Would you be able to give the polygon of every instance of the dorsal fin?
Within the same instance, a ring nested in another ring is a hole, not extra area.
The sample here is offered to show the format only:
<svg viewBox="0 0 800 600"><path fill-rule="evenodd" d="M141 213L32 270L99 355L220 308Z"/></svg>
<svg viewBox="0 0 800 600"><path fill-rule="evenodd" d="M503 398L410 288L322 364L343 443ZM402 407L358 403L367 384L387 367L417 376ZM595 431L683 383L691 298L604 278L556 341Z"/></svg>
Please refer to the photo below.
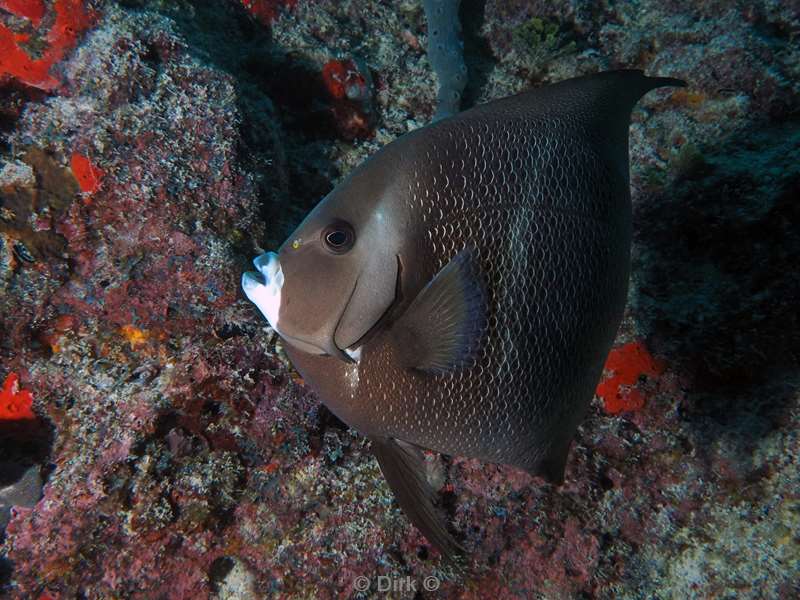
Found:
<svg viewBox="0 0 800 600"><path fill-rule="evenodd" d="M627 182L628 176L628 129L632 109L643 95L654 89L667 86L686 86L682 80L666 77L648 77L640 70L614 70L570 79L534 88L516 95L481 105L431 127L458 127L468 123L474 126L488 122L514 120L516 126L538 128L545 124L565 132L576 133L588 137L598 153L610 161Z"/></svg>
<svg viewBox="0 0 800 600"><path fill-rule="evenodd" d="M640 70L630 69L599 72L595 74L572 78L551 84L533 88L509 97L478 106L458 116L467 119L473 115L477 116L486 111L507 116L540 116L549 118L561 115L582 115L589 121L601 117L620 116L626 118L639 99L651 90L661 87L685 87L686 83L679 79L667 77L648 77Z"/></svg>
<svg viewBox="0 0 800 600"><path fill-rule="evenodd" d="M617 146L627 148L629 134L628 130L631 112L639 100L650 91L659 87L676 86L682 87L687 84L680 79L645 76L641 70L616 70L568 80L549 86L553 95L553 102L559 102L558 97L565 95L571 99L571 114L579 119L583 126L607 139L609 147Z"/></svg>
<svg viewBox="0 0 800 600"><path fill-rule="evenodd" d="M572 96L583 100L596 107L598 113L608 115L618 113L628 113L647 92L660 87L685 87L686 83L682 80L668 77L647 77L642 70L634 69L624 69L602 72L591 75L571 79L548 86L555 95L566 90Z"/></svg>
<svg viewBox="0 0 800 600"><path fill-rule="evenodd" d="M568 80L547 87L553 95L552 102L557 103L561 102L560 98L566 96L572 105L568 113L596 140L598 148L619 170L625 181L628 181L629 173L628 159L629 129L632 110L639 100L651 90L667 86L686 86L685 82L675 78L648 77L640 70L614 70Z"/></svg>

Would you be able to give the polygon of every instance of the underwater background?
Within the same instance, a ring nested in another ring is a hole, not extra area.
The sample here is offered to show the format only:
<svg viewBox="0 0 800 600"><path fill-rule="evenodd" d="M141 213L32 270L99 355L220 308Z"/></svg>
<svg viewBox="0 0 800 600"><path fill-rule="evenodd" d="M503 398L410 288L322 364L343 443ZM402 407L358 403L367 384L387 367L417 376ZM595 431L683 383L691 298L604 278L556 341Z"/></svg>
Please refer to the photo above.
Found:
<svg viewBox="0 0 800 600"><path fill-rule="evenodd" d="M650 93L634 111L630 134L634 237L631 283L627 312L590 411L572 447L564 485L556 488L513 468L430 454L428 475L474 563L469 574L452 573L399 509L363 437L333 416L291 370L277 337L239 290L239 278L258 249L276 248L316 202L361 161L398 136L429 123L436 109L437 78L426 53L428 27L421 0L0 0L0 562L0 597L18 599L493 598L497 599L800 598L800 1L711 1L463 0L460 11L467 76L462 108L543 84L612 68L643 68L648 74L683 78L688 88Z"/></svg>

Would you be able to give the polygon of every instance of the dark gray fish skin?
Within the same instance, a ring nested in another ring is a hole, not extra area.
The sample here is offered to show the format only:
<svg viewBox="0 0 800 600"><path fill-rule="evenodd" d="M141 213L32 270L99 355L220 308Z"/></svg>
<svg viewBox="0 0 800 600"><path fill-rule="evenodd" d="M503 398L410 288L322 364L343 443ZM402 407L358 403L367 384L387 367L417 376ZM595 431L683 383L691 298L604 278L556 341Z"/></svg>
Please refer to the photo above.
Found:
<svg viewBox="0 0 800 600"><path fill-rule="evenodd" d="M629 114L640 97L653 88L683 83L672 79L647 78L640 71L616 71L573 79L489 103L396 139L357 169L316 208L310 220L334 217L359 223L359 212L380 210L397 235L384 241L396 258L394 299L388 307L386 284L373 295L382 299L380 320L372 310L369 322L353 325L345 336L337 326L331 344L338 349L361 347L360 361L352 364L334 356L304 353L287 344L287 352L298 370L336 416L375 440L378 462L411 520L449 557L461 552L433 511L432 497L417 478L423 463L409 450L412 446L514 466L560 483L571 440L589 405L623 313L627 294L631 232L628 151ZM280 258L286 277L285 293L296 295L307 282L292 282L290 249L283 247ZM468 352L439 347L441 338L457 339ZM451 322L482 325L452 331ZM449 266L450 277L435 281ZM302 340L302 334L288 330L288 335Z"/></svg>
<svg viewBox="0 0 800 600"><path fill-rule="evenodd" d="M552 447L560 448L571 438L590 401L621 318L627 293L631 231L627 131L630 111L639 96L661 82L634 72L614 72L560 83L487 104L404 137L380 151L387 156L373 169L360 171L356 176L404 179L396 204L407 240L401 253L403 302L408 303L461 249L474 248L487 286L489 328L473 365L435 377L400 367L389 328L364 347L357 367L329 357L290 353L295 364L334 412L366 434L390 436L441 452L511 464L533 472ZM336 193L349 195L346 187Z"/></svg>

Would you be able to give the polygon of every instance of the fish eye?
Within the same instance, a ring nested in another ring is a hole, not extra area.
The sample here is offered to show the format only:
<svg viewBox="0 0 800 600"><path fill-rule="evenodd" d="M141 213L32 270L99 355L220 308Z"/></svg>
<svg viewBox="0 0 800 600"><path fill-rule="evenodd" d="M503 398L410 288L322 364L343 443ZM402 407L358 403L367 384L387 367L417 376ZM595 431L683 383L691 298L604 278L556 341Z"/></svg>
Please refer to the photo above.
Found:
<svg viewBox="0 0 800 600"><path fill-rule="evenodd" d="M323 230L322 239L325 246L330 252L337 254L342 254L348 251L353 247L355 240L355 233L351 225L343 221L335 221Z"/></svg>

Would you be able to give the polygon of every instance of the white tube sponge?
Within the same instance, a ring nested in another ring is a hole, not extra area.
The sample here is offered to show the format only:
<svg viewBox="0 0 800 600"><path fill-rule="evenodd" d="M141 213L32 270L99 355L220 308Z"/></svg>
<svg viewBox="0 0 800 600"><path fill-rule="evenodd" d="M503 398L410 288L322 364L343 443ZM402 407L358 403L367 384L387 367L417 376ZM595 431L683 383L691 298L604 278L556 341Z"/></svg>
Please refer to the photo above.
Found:
<svg viewBox="0 0 800 600"><path fill-rule="evenodd" d="M422 0L428 24L428 57L439 81L439 87L436 111L433 118L433 122L459 112L462 94L467 81L467 71L463 56L463 42L461 36L461 27L458 14L461 0Z"/></svg>

